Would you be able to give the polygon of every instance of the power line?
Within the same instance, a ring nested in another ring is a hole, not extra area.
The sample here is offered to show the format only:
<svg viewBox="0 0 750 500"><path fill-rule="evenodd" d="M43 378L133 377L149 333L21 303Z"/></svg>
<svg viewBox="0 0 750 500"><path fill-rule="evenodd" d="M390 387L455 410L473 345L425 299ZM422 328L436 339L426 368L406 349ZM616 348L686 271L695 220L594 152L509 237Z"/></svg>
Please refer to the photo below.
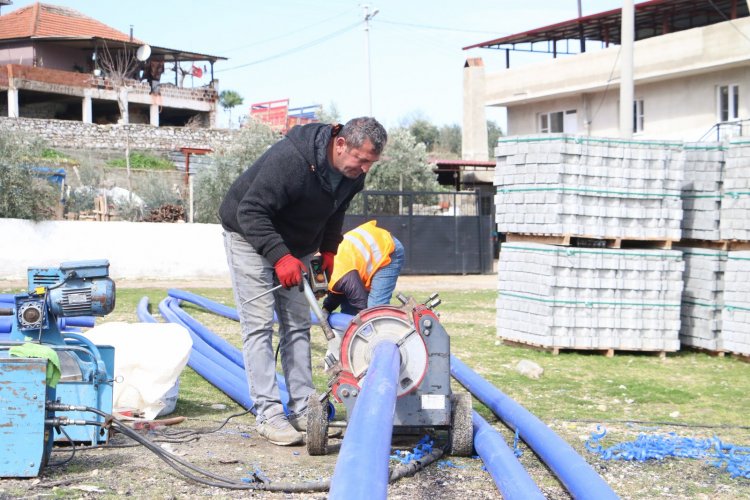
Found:
<svg viewBox="0 0 750 500"><path fill-rule="evenodd" d="M456 32L475 33L487 34L503 36L507 34L502 33L498 33L495 31L471 30L454 28L435 26L417 24L383 20L382 19L378 21L379 23L396 25L408 27L425 29Z"/></svg>
<svg viewBox="0 0 750 500"><path fill-rule="evenodd" d="M217 51L226 53L255 46L279 39L305 31L311 28L330 21L351 13L355 9L350 9L350 10L342 12L334 16L322 20L298 29L282 34L269 38L233 48Z"/></svg>
<svg viewBox="0 0 750 500"><path fill-rule="evenodd" d="M287 55L307 49L347 32L360 25L361 23L357 22L339 30L307 43L255 61L216 71L218 72L225 72L250 66L286 56Z"/></svg>

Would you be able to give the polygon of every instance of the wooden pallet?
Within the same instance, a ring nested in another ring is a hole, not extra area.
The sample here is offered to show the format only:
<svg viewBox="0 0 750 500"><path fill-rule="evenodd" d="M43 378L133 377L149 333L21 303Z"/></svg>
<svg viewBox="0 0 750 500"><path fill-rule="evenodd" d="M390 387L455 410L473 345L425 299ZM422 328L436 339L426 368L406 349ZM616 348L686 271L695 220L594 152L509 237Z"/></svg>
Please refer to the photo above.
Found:
<svg viewBox="0 0 750 500"><path fill-rule="evenodd" d="M694 346L683 344L681 344L681 350L687 351L698 352L706 354L712 357L716 357L723 358L729 352L722 350L715 350Z"/></svg>
<svg viewBox="0 0 750 500"><path fill-rule="evenodd" d="M502 344L513 347L527 348L537 350L548 352L555 356L559 355L562 352L578 352L585 351L593 353L599 353L608 358L614 357L617 352L631 354L636 353L640 354L655 355L661 359L665 359L668 352L675 352L661 350L655 351L632 349L601 348L583 347L567 347L547 346L521 341L505 339L501 339Z"/></svg>
<svg viewBox="0 0 750 500"><path fill-rule="evenodd" d="M680 246L726 251L750 250L750 241L728 240L719 240L715 241L686 239L675 243Z"/></svg>
<svg viewBox="0 0 750 500"><path fill-rule="evenodd" d="M606 248L610 249L633 248L644 248L670 250L675 242L674 240L656 239L651 239L647 238L641 239L622 238L620 237L606 238L581 235L566 234L562 235L548 235L517 233L505 233L505 242L529 242L554 245L588 248Z"/></svg>

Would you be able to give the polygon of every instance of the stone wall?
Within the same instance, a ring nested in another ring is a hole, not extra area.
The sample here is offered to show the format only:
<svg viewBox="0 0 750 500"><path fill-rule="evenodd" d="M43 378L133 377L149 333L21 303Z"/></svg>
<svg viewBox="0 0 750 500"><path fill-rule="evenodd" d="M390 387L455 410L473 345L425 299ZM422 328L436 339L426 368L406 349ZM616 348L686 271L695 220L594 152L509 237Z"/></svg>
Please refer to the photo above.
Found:
<svg viewBox="0 0 750 500"><path fill-rule="evenodd" d="M156 127L138 124L120 125L109 125L87 124L75 121L57 120L42 120L27 118L14 118L0 117L0 133L17 132L41 138L52 148L71 149L124 149L129 141L131 149L144 150L173 151L185 147L218 149L228 144L239 131L235 130L175 127Z"/></svg>

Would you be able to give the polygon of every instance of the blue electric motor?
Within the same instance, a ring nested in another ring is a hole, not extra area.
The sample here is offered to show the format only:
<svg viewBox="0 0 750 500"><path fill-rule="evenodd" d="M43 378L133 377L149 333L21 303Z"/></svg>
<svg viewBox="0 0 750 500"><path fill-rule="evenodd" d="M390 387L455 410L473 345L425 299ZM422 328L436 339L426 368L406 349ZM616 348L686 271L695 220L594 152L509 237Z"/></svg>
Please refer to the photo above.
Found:
<svg viewBox="0 0 750 500"><path fill-rule="evenodd" d="M107 413L112 411L112 385L114 374L114 349L110 346L97 346L80 334L61 332L58 320L66 317L89 316L104 316L115 308L115 285L109 277L109 262L105 260L64 262L57 268L29 268L28 273L28 291L14 296L13 319L9 341L0 343L0 477L32 477L38 475L50 455L53 442L66 441L95 444L107 440L103 418L88 412L54 412L47 409L47 402L59 402L64 404L91 407ZM58 355L61 375L56 390L48 386L47 359L15 357L9 355L11 349L25 343L39 344L51 348ZM54 417L65 417L72 421L101 422L101 425L73 425L53 428Z"/></svg>

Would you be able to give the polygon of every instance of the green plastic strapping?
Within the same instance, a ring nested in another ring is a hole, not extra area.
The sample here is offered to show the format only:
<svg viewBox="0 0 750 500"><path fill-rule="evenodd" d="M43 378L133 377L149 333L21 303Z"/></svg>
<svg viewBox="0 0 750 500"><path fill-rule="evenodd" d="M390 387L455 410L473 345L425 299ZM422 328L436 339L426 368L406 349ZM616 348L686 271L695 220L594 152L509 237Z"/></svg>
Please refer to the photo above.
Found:
<svg viewBox="0 0 750 500"><path fill-rule="evenodd" d="M630 252L626 250L610 249L586 249L575 247L565 247L545 248L518 246L512 243L503 243L501 249L503 248L536 252L541 252L570 255L577 254L604 255L604 256L617 255L632 257L656 257L677 260L681 260L682 255L679 251L671 250L653 250L653 253ZM666 254L660 252L675 252L677 253ZM614 239L612 238L604 238L607 239Z"/></svg>
<svg viewBox="0 0 750 500"><path fill-rule="evenodd" d="M636 307L659 307L670 308L672 307L681 308L681 303L658 303L636 302L617 301L573 300L547 299L508 292L501 291L497 293L499 297L505 296L519 299L545 303L572 305L582 305L587 307L600 306Z"/></svg>
<svg viewBox="0 0 750 500"><path fill-rule="evenodd" d="M608 194L629 197L669 198L668 197L679 198L683 195L679 191L673 194L669 193L644 193L621 191L615 191L600 189L561 187L539 188L503 188L497 187L496 194L512 193L519 192L567 192L577 194Z"/></svg>
<svg viewBox="0 0 750 500"><path fill-rule="evenodd" d="M750 307L746 307L728 304L724 304L724 309L728 311L736 310L745 311L750 311Z"/></svg>
<svg viewBox="0 0 750 500"><path fill-rule="evenodd" d="M683 142L677 142L643 141L630 141L612 138L599 138L591 137L569 136L552 136L548 137L538 136L533 137L499 138L497 144L506 143L521 143L544 142L557 142L561 141L576 144L592 143L599 144L628 145L637 145L667 147L683 147Z"/></svg>

